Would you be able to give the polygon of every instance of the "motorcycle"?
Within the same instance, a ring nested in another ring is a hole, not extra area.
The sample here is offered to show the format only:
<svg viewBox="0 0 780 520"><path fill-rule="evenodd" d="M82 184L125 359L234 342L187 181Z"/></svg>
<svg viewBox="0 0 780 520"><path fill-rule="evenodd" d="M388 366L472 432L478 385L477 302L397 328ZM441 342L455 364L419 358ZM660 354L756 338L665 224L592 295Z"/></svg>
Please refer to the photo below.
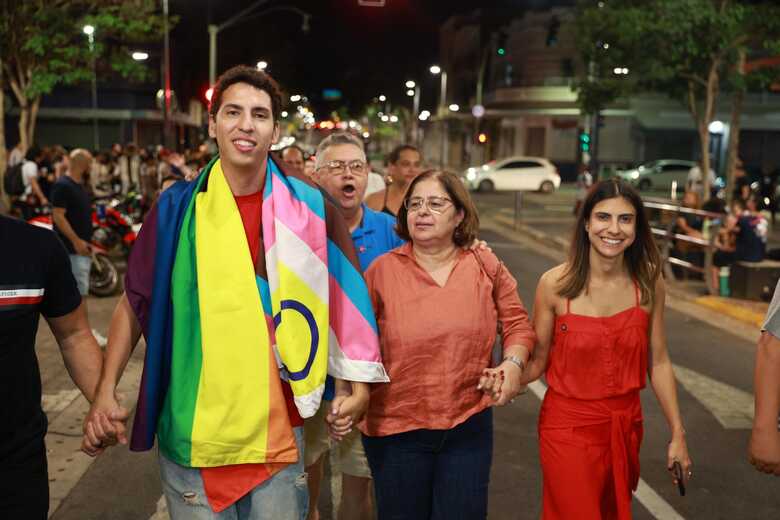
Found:
<svg viewBox="0 0 780 520"><path fill-rule="evenodd" d="M90 242L91 258L91 263L89 279L89 291L92 295L101 297L110 296L116 293L119 287L120 279L119 272L116 265L108 254L108 250L99 243L95 241L93 232L93 238ZM51 214L50 209L45 207L38 207L31 211L31 216L26 220L29 224L48 229L53 231L53 220Z"/></svg>
<svg viewBox="0 0 780 520"><path fill-rule="evenodd" d="M103 198L95 200L92 215L93 232L92 241L98 244L107 251L121 250L122 254L126 259L137 237L137 233L140 229L140 224L133 224L133 219L119 210L122 203L117 199L112 199L107 204Z"/></svg>

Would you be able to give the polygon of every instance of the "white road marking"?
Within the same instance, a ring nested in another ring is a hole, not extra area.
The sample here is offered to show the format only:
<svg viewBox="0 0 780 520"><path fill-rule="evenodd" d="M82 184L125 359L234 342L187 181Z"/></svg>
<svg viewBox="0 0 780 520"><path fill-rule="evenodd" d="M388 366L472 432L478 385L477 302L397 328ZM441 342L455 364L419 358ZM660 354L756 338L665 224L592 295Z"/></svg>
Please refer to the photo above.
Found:
<svg viewBox="0 0 780 520"><path fill-rule="evenodd" d="M674 510L674 508L657 493L640 477L637 489L634 494L637 499L650 513L655 518L662 520L685 520L682 516ZM547 386L539 380L529 383L528 387L536 397L542 400L547 390Z"/></svg>
<svg viewBox="0 0 780 520"><path fill-rule="evenodd" d="M50 497L49 504L49 518L53 515L67 496L86 472L95 459L80 451L82 436L82 422L89 410L89 402L77 391L78 396L65 405L60 414L50 423L46 439L49 474ZM128 399L135 399L139 387L143 361L131 360L128 364L117 390ZM58 407L66 398L61 398L53 401Z"/></svg>
<svg viewBox="0 0 780 520"><path fill-rule="evenodd" d="M678 365L673 365L676 377L682 386L706 408L725 429L751 429L754 415L754 399L752 394L689 369Z"/></svg>
<svg viewBox="0 0 780 520"><path fill-rule="evenodd" d="M674 510L672 506L653 490L645 481L640 478L637 488L634 494L639 501L655 518L663 520L685 520L682 516Z"/></svg>

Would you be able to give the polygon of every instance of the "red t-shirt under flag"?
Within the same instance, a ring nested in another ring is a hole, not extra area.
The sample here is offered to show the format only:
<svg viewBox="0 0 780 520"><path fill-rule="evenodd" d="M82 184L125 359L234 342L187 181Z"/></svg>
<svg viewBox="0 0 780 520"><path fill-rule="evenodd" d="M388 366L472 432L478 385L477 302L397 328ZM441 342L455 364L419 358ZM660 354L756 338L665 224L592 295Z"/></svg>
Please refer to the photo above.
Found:
<svg viewBox="0 0 780 520"><path fill-rule="evenodd" d="M254 488L288 465L284 463L254 464L241 464L210 468L201 468L201 473L207 498L214 511L219 512L233 504ZM262 204L263 200L262 191L253 194L242 196L234 196L237 205L242 218L247 240L252 258L253 265L257 265L257 259L262 250L261 235L262 213ZM290 421L292 427L299 427L303 425L303 421L295 405L291 388L288 382L282 380L282 388L285 399Z"/></svg>

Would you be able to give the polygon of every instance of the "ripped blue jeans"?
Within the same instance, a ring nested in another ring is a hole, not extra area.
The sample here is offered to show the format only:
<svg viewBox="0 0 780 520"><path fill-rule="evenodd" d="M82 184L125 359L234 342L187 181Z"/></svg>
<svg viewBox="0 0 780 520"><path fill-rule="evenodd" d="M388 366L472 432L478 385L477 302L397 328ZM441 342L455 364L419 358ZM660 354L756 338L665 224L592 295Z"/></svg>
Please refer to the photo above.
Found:
<svg viewBox="0 0 780 520"><path fill-rule="evenodd" d="M268 480L257 486L231 506L217 514L210 506L206 497L200 470L179 465L159 454L160 470L163 490L171 520L305 520L308 508L308 498L307 477L304 471L303 454L302 427L296 427L294 431L299 452L299 459L297 463L291 464Z"/></svg>

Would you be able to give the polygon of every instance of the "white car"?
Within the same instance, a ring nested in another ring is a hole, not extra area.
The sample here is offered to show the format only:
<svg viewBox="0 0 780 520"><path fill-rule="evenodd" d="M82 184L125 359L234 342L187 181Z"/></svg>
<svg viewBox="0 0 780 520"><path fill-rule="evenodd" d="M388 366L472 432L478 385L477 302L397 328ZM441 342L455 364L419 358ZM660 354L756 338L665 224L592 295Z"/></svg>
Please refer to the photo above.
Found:
<svg viewBox="0 0 780 520"><path fill-rule="evenodd" d="M561 179L557 168L545 158L516 156L492 161L480 167L469 167L464 174L465 178L464 182L472 190L477 190L482 192L497 191L539 191L545 193L551 193L560 187Z"/></svg>
<svg viewBox="0 0 780 520"><path fill-rule="evenodd" d="M663 159L646 163L641 165L636 168L617 172L617 175L623 179L633 184L643 191L648 190L669 190L674 182L676 182L677 190L681 191L685 190L689 171L697 163L685 160Z"/></svg>

